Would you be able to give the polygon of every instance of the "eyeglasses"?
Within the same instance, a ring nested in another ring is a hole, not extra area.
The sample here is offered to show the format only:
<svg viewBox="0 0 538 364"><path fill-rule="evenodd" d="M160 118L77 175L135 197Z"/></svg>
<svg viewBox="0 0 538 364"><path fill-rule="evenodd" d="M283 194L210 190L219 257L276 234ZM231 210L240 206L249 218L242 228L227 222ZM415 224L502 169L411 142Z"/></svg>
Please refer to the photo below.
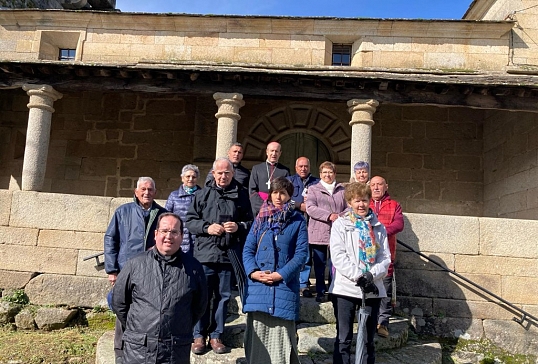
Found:
<svg viewBox="0 0 538 364"><path fill-rule="evenodd" d="M165 236L170 233L170 234L172 237L176 237L180 235L180 232L176 230L163 229L159 229L158 231L161 235Z"/></svg>

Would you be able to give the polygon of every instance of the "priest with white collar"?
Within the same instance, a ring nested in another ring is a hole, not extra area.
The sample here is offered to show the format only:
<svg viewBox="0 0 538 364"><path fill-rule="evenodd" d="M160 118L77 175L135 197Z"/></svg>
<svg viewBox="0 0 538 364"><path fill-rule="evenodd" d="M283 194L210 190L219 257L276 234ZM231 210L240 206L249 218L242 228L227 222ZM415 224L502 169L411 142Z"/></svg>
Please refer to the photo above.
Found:
<svg viewBox="0 0 538 364"><path fill-rule="evenodd" d="M266 150L267 160L264 162L253 166L249 182L249 195L253 213L255 217L258 213L263 201L267 200L270 184L276 177L286 177L290 175L289 169L285 166L278 162L281 155L281 145L277 142L272 142L268 143Z"/></svg>

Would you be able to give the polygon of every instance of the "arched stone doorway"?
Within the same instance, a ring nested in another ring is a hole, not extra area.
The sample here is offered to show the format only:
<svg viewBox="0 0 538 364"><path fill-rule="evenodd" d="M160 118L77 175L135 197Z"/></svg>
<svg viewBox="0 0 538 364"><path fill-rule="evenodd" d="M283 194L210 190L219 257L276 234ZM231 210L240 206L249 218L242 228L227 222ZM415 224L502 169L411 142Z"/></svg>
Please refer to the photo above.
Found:
<svg viewBox="0 0 538 364"><path fill-rule="evenodd" d="M266 158L265 152L266 146L270 141L279 141L282 145L282 155L279 161L288 167L293 174L295 161L299 156L305 156L310 159L313 173L317 175L317 167L322 162L328 160L338 165L349 165L350 161L351 129L348 122L340 120L336 115L327 110L310 105L298 104L291 104L274 110L259 118L250 130L248 136L242 142L245 147L245 155L244 160L259 163Z"/></svg>
<svg viewBox="0 0 538 364"><path fill-rule="evenodd" d="M282 150L287 152L282 154L280 161L283 164L289 167L291 172L293 173L296 159L301 156L305 156L310 159L311 165L311 172L317 176L318 174L317 166L324 161L331 160L330 152L323 142L314 136L303 132L291 133L286 135L279 139L282 146Z"/></svg>

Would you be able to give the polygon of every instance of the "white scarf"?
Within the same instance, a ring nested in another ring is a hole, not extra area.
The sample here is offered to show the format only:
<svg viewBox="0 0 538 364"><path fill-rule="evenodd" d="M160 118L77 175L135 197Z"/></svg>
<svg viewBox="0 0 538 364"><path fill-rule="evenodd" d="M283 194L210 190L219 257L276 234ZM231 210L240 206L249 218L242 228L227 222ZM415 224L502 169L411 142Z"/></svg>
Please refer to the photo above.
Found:
<svg viewBox="0 0 538 364"><path fill-rule="evenodd" d="M325 189L332 195L336 185L336 181L334 181L330 184L327 183L322 180L320 180L320 182Z"/></svg>

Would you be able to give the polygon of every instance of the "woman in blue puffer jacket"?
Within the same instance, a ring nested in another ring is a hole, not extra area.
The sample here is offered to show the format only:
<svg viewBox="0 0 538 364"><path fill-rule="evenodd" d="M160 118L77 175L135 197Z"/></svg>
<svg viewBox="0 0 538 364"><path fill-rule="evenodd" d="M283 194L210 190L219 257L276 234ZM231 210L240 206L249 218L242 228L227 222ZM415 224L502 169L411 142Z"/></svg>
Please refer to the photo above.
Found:
<svg viewBox="0 0 538 364"><path fill-rule="evenodd" d="M299 364L295 322L299 317L300 300L299 295L299 273L308 258L308 235L304 218L289 202L293 191L293 185L283 176L271 181L268 200L263 204L247 238L243 252L243 263L248 276L246 293L244 299L243 311L247 314L247 328L245 334L245 354L249 364L264 363Z"/></svg>
<svg viewBox="0 0 538 364"><path fill-rule="evenodd" d="M176 190L171 192L165 204L165 209L179 216L183 223L183 242L182 240L181 248L184 253L188 253L192 256L192 248L194 244L195 235L190 233L185 227L186 218L187 212L194 198L195 193L202 189L196 184L199 176L199 169L196 165L188 164L182 168L181 179L182 177L182 185Z"/></svg>

